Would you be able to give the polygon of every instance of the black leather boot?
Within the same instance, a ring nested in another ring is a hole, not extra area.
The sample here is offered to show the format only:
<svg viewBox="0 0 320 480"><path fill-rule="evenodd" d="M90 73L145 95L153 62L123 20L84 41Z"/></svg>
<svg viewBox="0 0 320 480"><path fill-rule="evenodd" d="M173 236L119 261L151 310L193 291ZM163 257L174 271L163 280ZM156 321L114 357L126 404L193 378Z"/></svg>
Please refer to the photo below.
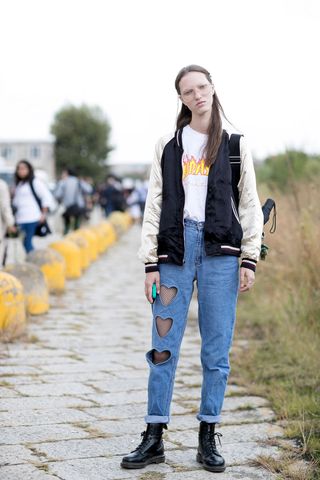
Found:
<svg viewBox="0 0 320 480"><path fill-rule="evenodd" d="M220 438L222 435L215 431L215 423L207 423L203 421L200 422L199 437L199 443L197 456L196 458L199 463L203 464L204 469L213 472L223 472L226 467L225 462L223 458L217 450L216 445L215 437L217 437L221 446Z"/></svg>
<svg viewBox="0 0 320 480"><path fill-rule="evenodd" d="M142 438L142 441L136 449L128 455L122 458L121 467L129 469L136 469L143 468L149 464L154 463L161 463L165 461L164 451L164 447L162 439L163 428L167 429L167 425L162 423L151 423L147 425L147 429L141 434Z"/></svg>

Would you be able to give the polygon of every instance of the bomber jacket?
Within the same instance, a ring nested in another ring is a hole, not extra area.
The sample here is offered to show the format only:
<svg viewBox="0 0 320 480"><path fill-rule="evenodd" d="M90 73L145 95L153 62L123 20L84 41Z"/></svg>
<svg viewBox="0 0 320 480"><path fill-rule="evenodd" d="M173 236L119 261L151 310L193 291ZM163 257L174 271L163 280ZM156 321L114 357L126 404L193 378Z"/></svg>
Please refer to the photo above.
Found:
<svg viewBox="0 0 320 480"><path fill-rule="evenodd" d="M228 133L224 130L217 158L209 171L205 213L204 234L205 251L207 255L233 255L242 257L241 266L255 271L256 265L260 254L263 219L260 201L257 192L255 175L252 157L249 151L244 138L240 139L240 179L238 184L239 202L238 207L233 197L229 153ZM184 229L183 222L184 200L184 191L182 181L182 156L183 152L182 137L182 130L161 138L157 143L151 171L142 229L142 240L138 255L145 264L146 272L159 270L159 263L170 262L182 266L184 259Z"/></svg>

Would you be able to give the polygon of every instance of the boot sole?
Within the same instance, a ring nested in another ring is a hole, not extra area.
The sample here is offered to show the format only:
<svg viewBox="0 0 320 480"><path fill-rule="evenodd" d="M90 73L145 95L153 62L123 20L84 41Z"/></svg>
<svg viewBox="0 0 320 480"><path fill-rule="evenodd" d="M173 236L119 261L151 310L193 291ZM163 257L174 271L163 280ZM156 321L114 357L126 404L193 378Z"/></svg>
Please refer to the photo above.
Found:
<svg viewBox="0 0 320 480"><path fill-rule="evenodd" d="M204 469L208 471L213 472L219 473L220 472L224 472L226 468L226 465L222 466L219 466L215 467L209 466L204 463L201 455L197 454L196 459L198 463L202 464Z"/></svg>
<svg viewBox="0 0 320 480"><path fill-rule="evenodd" d="M122 468L131 469L138 469L143 468L150 464L156 464L165 462L165 457L164 455L162 456L154 457L149 459L142 463L136 463L126 462L122 461L120 465Z"/></svg>

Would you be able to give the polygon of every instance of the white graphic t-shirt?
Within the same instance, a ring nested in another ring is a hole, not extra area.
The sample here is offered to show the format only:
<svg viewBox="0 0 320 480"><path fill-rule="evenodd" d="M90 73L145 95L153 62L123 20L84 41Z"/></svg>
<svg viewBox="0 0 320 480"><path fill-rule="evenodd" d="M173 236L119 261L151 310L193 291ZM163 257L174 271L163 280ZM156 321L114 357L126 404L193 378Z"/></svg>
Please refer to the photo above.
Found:
<svg viewBox="0 0 320 480"><path fill-rule="evenodd" d="M197 132L188 125L183 129L182 136L183 149L184 151L182 158L183 179L182 177L185 195L184 218L188 218L200 222L205 221L205 206L206 200L209 169L205 164L205 160L203 153L208 137L208 135Z"/></svg>

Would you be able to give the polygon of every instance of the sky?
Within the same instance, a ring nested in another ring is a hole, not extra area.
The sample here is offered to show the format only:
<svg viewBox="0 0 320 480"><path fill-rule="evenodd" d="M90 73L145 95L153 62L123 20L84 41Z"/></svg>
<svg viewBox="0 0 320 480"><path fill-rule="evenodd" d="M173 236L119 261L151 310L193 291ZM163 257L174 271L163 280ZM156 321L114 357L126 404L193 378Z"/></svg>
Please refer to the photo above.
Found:
<svg viewBox="0 0 320 480"><path fill-rule="evenodd" d="M239 131L245 134L255 158L261 159L289 148L302 149L311 153L320 153L320 72L319 65L320 27L320 2L315 0L95 0L0 0L0 140L35 139L52 139L50 129L55 113L65 105L99 105L105 113L112 127L111 142L114 148L108 160L113 163L152 162L155 142L162 136L174 130L177 111L179 105L173 81L181 67L194 63L202 65L210 71L216 91L228 118Z"/></svg>

